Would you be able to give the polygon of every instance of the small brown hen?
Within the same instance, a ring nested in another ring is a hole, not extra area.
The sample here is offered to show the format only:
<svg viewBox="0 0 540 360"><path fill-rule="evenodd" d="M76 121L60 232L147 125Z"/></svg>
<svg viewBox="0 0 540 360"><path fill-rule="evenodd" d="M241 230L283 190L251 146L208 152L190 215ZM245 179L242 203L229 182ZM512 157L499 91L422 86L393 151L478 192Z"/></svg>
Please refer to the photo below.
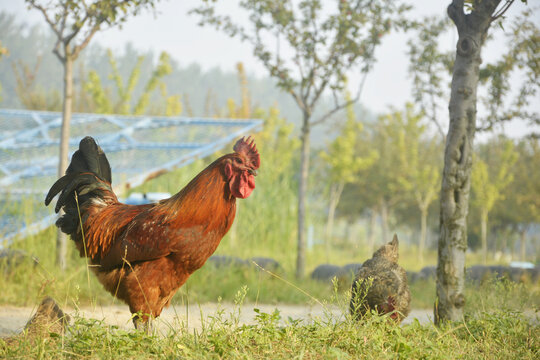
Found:
<svg viewBox="0 0 540 360"><path fill-rule="evenodd" d="M38 341L42 341L48 338L53 334L60 335L64 334L70 321L70 316L63 312L55 301L50 297L45 297L40 304L32 317L27 323L23 332L7 338L1 339L10 347L16 347L22 342L30 341L33 345Z"/></svg>
<svg viewBox="0 0 540 360"><path fill-rule="evenodd" d="M368 311L374 310L380 314L389 314L390 318L400 322L407 316L410 310L410 302L411 298L405 270L397 264L398 258L398 238L395 234L393 240L380 248L374 253L372 258L363 263L356 276L352 286L352 294L350 304L350 311L352 316L356 319L362 318Z"/></svg>
<svg viewBox="0 0 540 360"><path fill-rule="evenodd" d="M63 209L65 214L55 223L63 232L70 235L82 257L87 257L95 274L106 290L129 305L130 310L134 315L134 324L137 328L142 325L148 330L148 320L160 315L164 307L169 305L172 297L194 271L200 268L213 253L233 223L236 210L236 198L247 198L255 187L254 177L260 164L260 158L253 140L241 138L234 146L234 152L220 157L195 177L177 194L156 204L128 205L119 202L111 187L111 170L104 152L91 137L85 137L74 154L65 175L54 184L45 199L45 205L49 204L55 195L61 192L55 211Z"/></svg>
<svg viewBox="0 0 540 360"><path fill-rule="evenodd" d="M25 331L32 336L39 336L43 334L55 333L58 334L63 334L70 321L70 316L64 313L55 301L55 300L50 297L45 297L40 304L36 312L28 322L25 327Z"/></svg>

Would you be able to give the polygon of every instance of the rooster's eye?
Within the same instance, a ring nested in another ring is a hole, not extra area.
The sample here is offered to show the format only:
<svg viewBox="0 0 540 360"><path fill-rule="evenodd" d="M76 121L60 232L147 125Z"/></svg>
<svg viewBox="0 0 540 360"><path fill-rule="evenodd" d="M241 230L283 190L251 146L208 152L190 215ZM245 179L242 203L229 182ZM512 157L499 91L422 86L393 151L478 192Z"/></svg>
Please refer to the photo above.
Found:
<svg viewBox="0 0 540 360"><path fill-rule="evenodd" d="M240 164L243 164L243 160L239 158L235 158L235 161Z"/></svg>

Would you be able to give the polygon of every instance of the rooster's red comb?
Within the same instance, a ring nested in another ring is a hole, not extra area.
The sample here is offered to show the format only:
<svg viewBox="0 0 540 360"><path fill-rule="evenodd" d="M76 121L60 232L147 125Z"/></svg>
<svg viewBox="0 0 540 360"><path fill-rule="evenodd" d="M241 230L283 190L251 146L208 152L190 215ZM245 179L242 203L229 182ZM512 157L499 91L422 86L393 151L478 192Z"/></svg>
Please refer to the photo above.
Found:
<svg viewBox="0 0 540 360"><path fill-rule="evenodd" d="M251 164L254 169L258 169L260 165L260 157L255 144L254 140L249 135L247 138L243 137L237 141L233 148L234 151L246 157L250 160Z"/></svg>

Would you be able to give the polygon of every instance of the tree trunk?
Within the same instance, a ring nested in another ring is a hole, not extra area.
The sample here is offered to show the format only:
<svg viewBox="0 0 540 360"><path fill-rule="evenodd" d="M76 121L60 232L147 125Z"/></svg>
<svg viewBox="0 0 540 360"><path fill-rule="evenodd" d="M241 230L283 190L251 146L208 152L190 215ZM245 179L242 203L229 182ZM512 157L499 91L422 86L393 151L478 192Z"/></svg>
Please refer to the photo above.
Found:
<svg viewBox="0 0 540 360"><path fill-rule="evenodd" d="M369 233L368 238L368 242L367 246L368 256L372 255L374 251L375 237L375 230L377 218L377 213L376 211L372 209L371 211L370 220Z"/></svg>
<svg viewBox="0 0 540 360"><path fill-rule="evenodd" d="M510 246L510 259L513 261L515 257L515 240L515 236L513 236L511 237Z"/></svg>
<svg viewBox="0 0 540 360"><path fill-rule="evenodd" d="M467 248L467 214L469 210L469 196L474 135L476 127L476 92L478 84L478 74L481 61L480 52L488 31L492 15L501 0L491 0L475 1L473 10L468 14L464 14L464 0L454 0L448 7L448 15L456 26L459 35L453 72L449 107L450 122L445 146L443 175L441 189L440 227L437 272L437 293L434 309L435 324L447 321L458 321L463 319L463 307L465 303L464 289L465 281L465 252Z"/></svg>
<svg viewBox="0 0 540 360"><path fill-rule="evenodd" d="M329 260L329 254L331 249L330 245L333 231L334 220L335 216L335 211L339 202L344 186L344 183L339 183L337 184L332 184L331 187L330 192L329 207L325 239L326 249L327 263Z"/></svg>
<svg viewBox="0 0 540 360"><path fill-rule="evenodd" d="M503 234L502 238L501 251L504 254L506 254L508 249L508 238L509 234Z"/></svg>
<svg viewBox="0 0 540 360"><path fill-rule="evenodd" d="M540 241L538 241L538 234L533 235L533 236L531 240L533 248L534 253L536 254L540 253Z"/></svg>
<svg viewBox="0 0 540 360"><path fill-rule="evenodd" d="M70 131L70 124L72 111L73 89L73 75L72 71L73 65L73 61L70 57L66 57L64 64L64 96L62 122L60 140L60 149L58 173L58 177L63 177L68 166L69 141Z"/></svg>
<svg viewBox="0 0 540 360"><path fill-rule="evenodd" d="M298 231L296 275L298 279L304 278L305 266L305 215L306 217L305 201L307 186L309 170L310 144L310 132L309 115L305 112L304 115L301 139L301 148L300 173L298 195Z"/></svg>
<svg viewBox="0 0 540 360"><path fill-rule="evenodd" d="M389 230L388 229L388 207L387 203L383 198L380 202L380 207L381 225L382 239L382 243L386 243L386 242L390 241L388 235Z"/></svg>
<svg viewBox="0 0 540 360"><path fill-rule="evenodd" d="M418 260L420 265L423 265L425 247L427 231L427 223L428 207L424 205L422 205L421 207L420 205L421 217L421 229L419 242L418 255Z"/></svg>
<svg viewBox="0 0 540 360"><path fill-rule="evenodd" d="M487 263L487 228L488 214L486 210L482 208L481 215L481 238L482 252L483 264L486 265Z"/></svg>
<svg viewBox="0 0 540 360"><path fill-rule="evenodd" d="M526 257L526 229L523 229L520 233L520 261L525 261Z"/></svg>
<svg viewBox="0 0 540 360"><path fill-rule="evenodd" d="M72 110L73 90L73 60L69 55L69 48L66 47L65 52L66 56L63 64L64 66L64 92L62 122L60 140L59 162L58 171L58 177L63 177L68 166L69 140L70 123ZM57 237L57 245L56 262L61 270L65 270L66 266L67 243L65 234L58 228ZM63 214L60 211L60 216Z"/></svg>
<svg viewBox="0 0 540 360"><path fill-rule="evenodd" d="M349 244L353 244L358 247L357 234L357 222L355 221L348 221L347 224L347 241Z"/></svg>

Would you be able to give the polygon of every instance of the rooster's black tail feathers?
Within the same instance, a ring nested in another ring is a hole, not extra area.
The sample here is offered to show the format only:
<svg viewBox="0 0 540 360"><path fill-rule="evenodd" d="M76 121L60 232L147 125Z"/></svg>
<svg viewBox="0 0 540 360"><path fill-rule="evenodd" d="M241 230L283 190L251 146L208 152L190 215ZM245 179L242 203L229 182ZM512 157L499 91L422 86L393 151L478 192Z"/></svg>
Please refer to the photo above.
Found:
<svg viewBox="0 0 540 360"><path fill-rule="evenodd" d="M66 171L66 175L77 173L82 173L91 172L97 175L102 180L111 183L111 169L107 158L101 147L98 146L93 138L89 136L87 136L80 141L79 148L73 155L70 165Z"/></svg>
<svg viewBox="0 0 540 360"><path fill-rule="evenodd" d="M65 204L74 203L69 199L73 199L73 193L77 190L77 195L81 197L97 189L110 190L111 176L111 169L109 163L105 154L92 137L87 136L80 141L79 148L72 157L70 165L66 171L66 175L57 180L50 189L45 199L45 205L48 205L57 194L61 193L55 208L55 212L58 212ZM64 209L68 213L68 209Z"/></svg>

